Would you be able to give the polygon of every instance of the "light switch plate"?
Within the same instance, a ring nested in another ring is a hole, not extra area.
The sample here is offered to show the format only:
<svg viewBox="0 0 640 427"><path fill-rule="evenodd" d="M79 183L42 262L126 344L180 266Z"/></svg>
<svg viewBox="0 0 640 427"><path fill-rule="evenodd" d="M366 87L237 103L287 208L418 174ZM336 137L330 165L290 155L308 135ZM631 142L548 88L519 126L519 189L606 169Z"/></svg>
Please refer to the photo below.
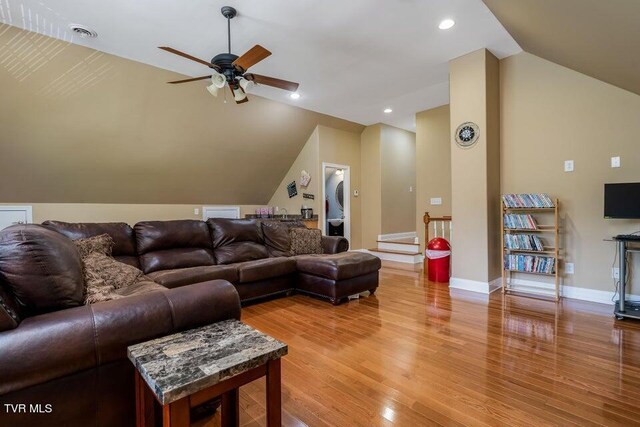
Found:
<svg viewBox="0 0 640 427"><path fill-rule="evenodd" d="M200 211L199 208L194 208L194 215L199 215Z"/></svg>
<svg viewBox="0 0 640 427"><path fill-rule="evenodd" d="M430 204L433 205L442 205L442 199L440 198L431 198L430 200Z"/></svg>
<svg viewBox="0 0 640 427"><path fill-rule="evenodd" d="M573 172L574 170L574 161L572 160L566 160L564 163L564 171L567 172Z"/></svg>
<svg viewBox="0 0 640 427"><path fill-rule="evenodd" d="M619 156L615 156L617 157L611 157L611 167L613 168L617 168L621 167L621 160Z"/></svg>
<svg viewBox="0 0 640 427"><path fill-rule="evenodd" d="M358 197L359 196L359 192L358 190L354 190L353 193L354 197Z"/></svg>
<svg viewBox="0 0 640 427"><path fill-rule="evenodd" d="M564 269L566 274L574 274L574 263L565 263L565 269Z"/></svg>
<svg viewBox="0 0 640 427"><path fill-rule="evenodd" d="M409 192L413 192L413 186L409 186Z"/></svg>
<svg viewBox="0 0 640 427"><path fill-rule="evenodd" d="M614 279L618 279L620 278L619 271L620 271L619 268L615 267L613 268L612 269L612 278Z"/></svg>

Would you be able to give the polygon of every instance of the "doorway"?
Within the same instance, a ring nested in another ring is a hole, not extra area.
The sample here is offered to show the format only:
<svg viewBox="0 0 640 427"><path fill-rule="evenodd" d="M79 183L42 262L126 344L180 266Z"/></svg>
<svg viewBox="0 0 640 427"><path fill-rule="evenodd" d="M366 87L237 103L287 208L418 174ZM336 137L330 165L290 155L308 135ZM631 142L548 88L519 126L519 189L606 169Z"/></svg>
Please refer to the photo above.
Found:
<svg viewBox="0 0 640 427"><path fill-rule="evenodd" d="M324 205L321 211L322 229L324 234L328 236L342 236L350 241L350 167L346 165L327 163L323 162L322 166L323 170L322 183L322 198Z"/></svg>

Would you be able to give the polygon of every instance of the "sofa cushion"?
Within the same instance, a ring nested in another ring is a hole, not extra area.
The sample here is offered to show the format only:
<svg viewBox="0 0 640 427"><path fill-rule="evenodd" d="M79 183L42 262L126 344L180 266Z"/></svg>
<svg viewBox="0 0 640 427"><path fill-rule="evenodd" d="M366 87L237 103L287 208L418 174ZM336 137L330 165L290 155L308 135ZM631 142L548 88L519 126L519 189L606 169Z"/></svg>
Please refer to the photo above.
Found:
<svg viewBox="0 0 640 427"><path fill-rule="evenodd" d="M244 262L235 265L238 270L240 283L245 283L259 281L287 275L296 272L296 260L292 258L277 257L279 258L268 258L259 260Z"/></svg>
<svg viewBox="0 0 640 427"><path fill-rule="evenodd" d="M49 220L42 223L42 225L64 235L73 240L83 239L104 234L108 234L114 241L112 256L117 260L139 268L138 258L136 250L136 243L133 228L125 223L70 223L59 221Z"/></svg>
<svg viewBox="0 0 640 427"><path fill-rule="evenodd" d="M287 226L275 221L264 221L261 223L265 244L270 256L275 257L285 257L292 256L291 247L290 228Z"/></svg>
<svg viewBox="0 0 640 427"><path fill-rule="evenodd" d="M80 256L73 242L59 233L38 225L15 225L0 231L0 277L8 293L12 294L19 307L29 314L33 314L82 305L84 283Z"/></svg>
<svg viewBox="0 0 640 427"><path fill-rule="evenodd" d="M216 218L207 220L211 233L215 256L218 264L228 264L267 258L269 254L265 245L261 229L257 220L244 220Z"/></svg>
<svg viewBox="0 0 640 427"><path fill-rule="evenodd" d="M221 279L231 282L237 282L239 277L236 266L216 265L217 266L203 266L177 269L156 271L147 275L147 277L155 282L168 288L173 288L211 280Z"/></svg>
<svg viewBox="0 0 640 427"><path fill-rule="evenodd" d="M16 328L21 320L15 303L15 299L4 290L4 286L0 281L0 332Z"/></svg>
<svg viewBox="0 0 640 427"><path fill-rule="evenodd" d="M329 255L304 255L296 257L296 268L300 272L322 277L338 281L364 275L378 271L381 267L381 259L370 254L357 252L346 252L342 253Z"/></svg>
<svg viewBox="0 0 640 427"><path fill-rule="evenodd" d="M320 229L292 228L290 230L291 246L291 251L293 255L316 254L322 254L322 233Z"/></svg>
<svg viewBox="0 0 640 427"><path fill-rule="evenodd" d="M212 249L211 239L208 227L203 221L191 220L175 220L173 221L149 221L137 223L134 228L141 267L146 274L156 271L200 266L215 265L215 260Z"/></svg>

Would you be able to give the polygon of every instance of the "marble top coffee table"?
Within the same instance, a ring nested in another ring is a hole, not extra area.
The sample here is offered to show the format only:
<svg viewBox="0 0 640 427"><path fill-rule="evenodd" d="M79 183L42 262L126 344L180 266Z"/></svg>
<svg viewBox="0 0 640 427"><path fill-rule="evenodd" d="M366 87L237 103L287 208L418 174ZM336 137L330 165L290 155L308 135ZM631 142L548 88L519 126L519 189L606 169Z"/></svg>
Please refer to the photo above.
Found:
<svg viewBox="0 0 640 427"><path fill-rule="evenodd" d="M128 347L128 357L136 368L136 386L137 426L154 426L153 399L157 400L163 408L163 426L190 426L190 409L219 396L222 400L222 426L237 426L239 422L238 390L241 386L266 375L267 385L267 422L269 426L281 426L281 399L280 358L288 353L287 345L236 320L230 320L171 335Z"/></svg>

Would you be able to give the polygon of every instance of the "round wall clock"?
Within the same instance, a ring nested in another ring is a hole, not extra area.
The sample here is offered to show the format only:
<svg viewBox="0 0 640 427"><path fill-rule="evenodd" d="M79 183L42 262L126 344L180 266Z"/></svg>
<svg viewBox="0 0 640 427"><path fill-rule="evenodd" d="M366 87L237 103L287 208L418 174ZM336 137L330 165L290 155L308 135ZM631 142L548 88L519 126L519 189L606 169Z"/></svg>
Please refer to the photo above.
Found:
<svg viewBox="0 0 640 427"><path fill-rule="evenodd" d="M475 123L471 122L462 123L457 129L455 136L455 140L458 145L463 148L467 148L471 146L476 143L479 137L479 127Z"/></svg>

